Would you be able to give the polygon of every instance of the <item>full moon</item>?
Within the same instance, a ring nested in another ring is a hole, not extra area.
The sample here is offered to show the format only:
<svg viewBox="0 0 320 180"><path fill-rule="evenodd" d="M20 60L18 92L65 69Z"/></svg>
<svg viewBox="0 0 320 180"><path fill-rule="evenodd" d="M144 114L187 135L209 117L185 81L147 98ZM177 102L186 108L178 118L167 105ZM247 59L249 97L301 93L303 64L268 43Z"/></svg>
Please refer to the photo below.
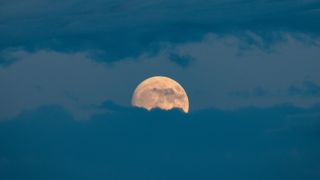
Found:
<svg viewBox="0 0 320 180"><path fill-rule="evenodd" d="M132 101L132 106L141 107L150 110L154 108L159 108L165 110L169 110L175 108L181 109L183 112L188 113L189 109L189 104L188 97L184 89L179 83L172 79L167 77L161 76L155 76L147 79L141 82L136 88L133 94Z"/></svg>

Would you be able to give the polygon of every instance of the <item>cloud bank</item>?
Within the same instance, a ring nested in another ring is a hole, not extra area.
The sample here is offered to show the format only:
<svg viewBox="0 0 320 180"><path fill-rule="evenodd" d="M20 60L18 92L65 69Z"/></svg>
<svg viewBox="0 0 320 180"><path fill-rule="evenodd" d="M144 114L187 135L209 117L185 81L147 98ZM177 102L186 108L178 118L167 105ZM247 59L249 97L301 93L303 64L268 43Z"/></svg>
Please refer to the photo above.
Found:
<svg viewBox="0 0 320 180"><path fill-rule="evenodd" d="M33 111L28 111L9 121L0 123L0 178L4 180L9 179L112 179L244 179L306 179L315 180L319 178L320 143L319 145L320 111L319 106L304 109L286 105L263 109L259 108L246 108L235 111L223 111L215 109L211 109L185 114L177 110L169 111L154 110L150 112L140 109L122 107L109 101L100 107L106 109L108 113L101 113L84 122L75 121L71 115L59 106L46 106Z"/></svg>
<svg viewBox="0 0 320 180"><path fill-rule="evenodd" d="M264 46L282 39L278 33L301 33L313 37L319 37L320 27L318 20L320 16L320 2L312 0L303 1L297 0L273 1L260 1L224 0L212 1L204 0L196 1L192 0L180 1L136 0L132 1L118 0L94 0L89 2L82 0L61 1L37 0L13 1L2 2L0 8L0 51L12 48L21 48L28 51L34 51L40 49L48 49L61 52L78 52L89 51L94 59L109 62L138 56L143 52L153 53L158 51L164 42L174 44L201 40L207 33L213 33L221 35L238 35L249 44L258 44L263 41ZM257 35L252 36L250 31Z"/></svg>

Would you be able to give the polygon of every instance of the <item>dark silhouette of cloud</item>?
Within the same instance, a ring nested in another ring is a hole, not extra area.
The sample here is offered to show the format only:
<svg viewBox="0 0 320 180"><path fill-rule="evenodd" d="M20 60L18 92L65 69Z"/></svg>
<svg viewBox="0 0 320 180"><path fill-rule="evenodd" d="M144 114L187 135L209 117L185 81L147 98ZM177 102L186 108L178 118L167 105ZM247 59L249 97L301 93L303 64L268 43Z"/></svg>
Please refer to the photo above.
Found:
<svg viewBox="0 0 320 180"><path fill-rule="evenodd" d="M309 97L320 96L320 85L317 84L311 81L305 81L300 85L291 85L288 89L288 91L289 95L294 96L304 96Z"/></svg>
<svg viewBox="0 0 320 180"><path fill-rule="evenodd" d="M100 106L108 108L112 107L115 111L95 115L90 120L83 122L76 121L68 112L58 106L48 106L24 113L12 120L0 123L0 179L111 179L228 179L305 179L314 180L319 179L320 144L319 139L320 135L319 106L306 109L298 108L288 105L277 106L265 109L253 108L246 108L233 111L223 111L215 109L211 109L185 114L177 110L169 111L154 110L149 112L143 109L125 107L121 108L117 105L109 101Z"/></svg>
<svg viewBox="0 0 320 180"><path fill-rule="evenodd" d="M123 111L121 112L128 110L128 108L123 106L121 106L117 104L110 100L106 100L108 101L104 101L99 107L99 108L104 109L111 111L117 111L115 112Z"/></svg>
<svg viewBox="0 0 320 180"><path fill-rule="evenodd" d="M91 1L73 0L67 2L61 1L24 1L22 6L20 1L13 0L1 4L0 11L0 51L10 48L22 48L28 51L35 51L39 49L49 49L57 51L72 52L87 51L97 60L109 62L128 57L133 57L145 52L152 54L156 52L163 42L173 43L173 44L199 40L207 33L215 33L221 35L230 34L237 35L248 43L263 47L282 38L277 32L294 33L301 33L318 37L320 30L320 26L318 22L320 3L316 1L300 1L296 0L274 1L240 1L236 0L224 1L210 1L206 0L194 1L152 1L138 0L134 1L96 0ZM256 36L247 35L247 31L254 32Z"/></svg>

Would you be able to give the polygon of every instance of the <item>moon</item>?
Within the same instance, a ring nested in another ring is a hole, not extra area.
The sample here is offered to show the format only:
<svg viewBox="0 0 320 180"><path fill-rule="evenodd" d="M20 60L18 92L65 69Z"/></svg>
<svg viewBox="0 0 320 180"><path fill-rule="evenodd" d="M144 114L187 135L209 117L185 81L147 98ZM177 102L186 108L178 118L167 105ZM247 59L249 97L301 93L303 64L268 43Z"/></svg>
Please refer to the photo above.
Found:
<svg viewBox="0 0 320 180"><path fill-rule="evenodd" d="M138 107L144 108L148 110L155 108L159 108L165 110L169 110L175 108L179 109L188 114L189 108L189 102L188 97L184 89L179 83L172 79L167 77L161 76L155 76L147 79L141 82L136 88L133 94L132 99L132 105Z"/></svg>

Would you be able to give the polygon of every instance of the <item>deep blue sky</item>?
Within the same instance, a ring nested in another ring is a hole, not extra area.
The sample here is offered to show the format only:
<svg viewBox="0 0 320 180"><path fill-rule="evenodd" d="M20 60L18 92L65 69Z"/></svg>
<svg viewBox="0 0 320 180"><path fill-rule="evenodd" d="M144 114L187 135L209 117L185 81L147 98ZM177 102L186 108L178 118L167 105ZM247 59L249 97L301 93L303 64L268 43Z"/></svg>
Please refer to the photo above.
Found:
<svg viewBox="0 0 320 180"><path fill-rule="evenodd" d="M262 1L244 0L188 0L184 1L166 0L77 0L59 1L39 0L1 0L0 5L0 179L168 179L320 179L320 172L320 32L320 0L266 0ZM169 76L182 84L188 94L190 103L190 114L184 114L178 111L166 112L159 110L150 112L130 107L133 90L144 79L155 75Z"/></svg>

